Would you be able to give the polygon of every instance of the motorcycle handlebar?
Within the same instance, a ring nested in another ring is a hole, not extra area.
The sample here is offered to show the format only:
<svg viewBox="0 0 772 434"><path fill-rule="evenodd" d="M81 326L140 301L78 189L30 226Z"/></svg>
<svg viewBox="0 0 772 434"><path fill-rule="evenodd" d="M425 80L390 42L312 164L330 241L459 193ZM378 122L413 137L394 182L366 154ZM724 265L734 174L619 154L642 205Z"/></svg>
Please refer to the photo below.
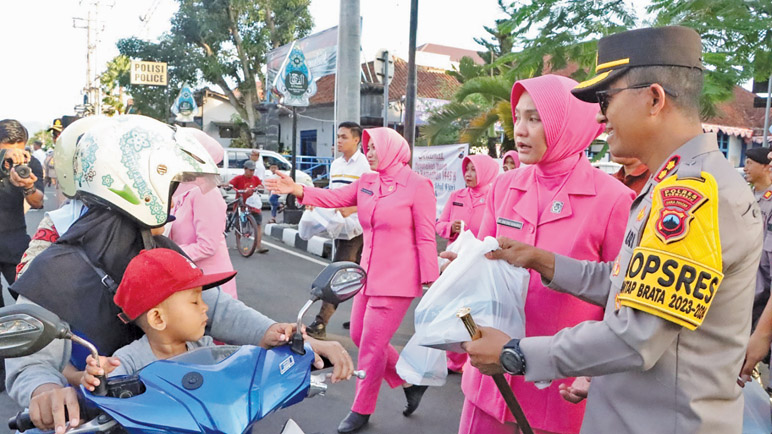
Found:
<svg viewBox="0 0 772 434"><path fill-rule="evenodd" d="M11 430L15 430L21 432L31 429L35 428L35 427L31 420L29 412L24 411L19 411L16 416L9 418L8 425Z"/></svg>

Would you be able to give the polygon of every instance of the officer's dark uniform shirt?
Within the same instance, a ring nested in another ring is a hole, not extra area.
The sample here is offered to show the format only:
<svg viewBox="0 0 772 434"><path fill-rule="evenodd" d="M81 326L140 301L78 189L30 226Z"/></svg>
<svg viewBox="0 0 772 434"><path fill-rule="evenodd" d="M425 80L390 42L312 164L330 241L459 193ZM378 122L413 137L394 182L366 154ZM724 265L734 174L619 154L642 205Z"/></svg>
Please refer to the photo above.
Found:
<svg viewBox="0 0 772 434"><path fill-rule="evenodd" d="M24 211L25 198L22 189L13 185L8 177L0 179L0 262L17 264L29 243L30 239L26 231L26 225ZM42 165L33 157L28 164L33 173L38 178L34 185L39 191L44 191L44 179Z"/></svg>

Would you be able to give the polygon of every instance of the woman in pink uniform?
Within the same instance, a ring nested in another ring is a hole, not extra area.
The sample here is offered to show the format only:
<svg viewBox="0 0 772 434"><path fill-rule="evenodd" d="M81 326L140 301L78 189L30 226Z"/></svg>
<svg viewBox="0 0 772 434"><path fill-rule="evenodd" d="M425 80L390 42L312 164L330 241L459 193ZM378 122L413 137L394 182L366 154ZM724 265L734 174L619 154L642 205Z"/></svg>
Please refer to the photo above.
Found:
<svg viewBox="0 0 772 434"><path fill-rule="evenodd" d="M517 149L521 162L531 166L506 172L495 180L488 197L485 212L478 236L503 236L578 259L593 261L613 261L619 252L623 239L629 208L634 198L633 192L610 176L592 167L583 152L605 127L594 122L599 106L579 101L569 91L578 83L566 77L548 75L516 82L511 95ZM525 306L526 336L552 336L565 327L571 327L585 320L602 320L602 309L571 296L550 290L543 285L540 275L532 270ZM494 434L520 432L506 406L491 377L483 375L468 363L464 368L462 387L465 397L459 430L459 434L478 433ZM558 390L561 383L572 384L573 379L555 381L542 390L518 377L506 376L536 433L579 433L585 404L572 404L562 398Z"/></svg>
<svg viewBox="0 0 772 434"><path fill-rule="evenodd" d="M504 172L506 172L520 167L520 162L517 150L512 150L504 153L502 164Z"/></svg>
<svg viewBox="0 0 772 434"><path fill-rule="evenodd" d="M436 233L452 242L456 239L461 231L462 224L476 236L478 232L485 208L486 197L493 181L499 173L499 168L497 162L489 156L484 154L466 156L462 163L466 188L455 191L451 194L439 219L436 224ZM450 371L461 372L467 359L467 355L447 351L447 366Z"/></svg>
<svg viewBox="0 0 772 434"><path fill-rule="evenodd" d="M451 194L436 225L436 234L453 242L461 232L461 221L476 237L485 208L485 198L492 182L498 174L498 165L495 160L486 154L466 156L462 163L462 168L466 185L466 188L455 191Z"/></svg>
<svg viewBox="0 0 772 434"><path fill-rule="evenodd" d="M175 192L172 199L172 207L170 213L175 216L175 221L171 225L168 236L179 245L195 264L199 266L205 273L213 273L233 271L224 235L226 220L226 204L219 190L214 188L205 193L196 185L192 183L182 183ZM224 152L222 146L215 140L202 131L191 128L184 128L193 134L208 152L216 164L222 161ZM237 295L235 278L220 286L222 290L229 294L235 299Z"/></svg>
<svg viewBox="0 0 772 434"><path fill-rule="evenodd" d="M389 342L399 326L413 299L422 294L422 284L432 283L438 276L437 251L434 231L436 202L431 181L412 171L407 164L411 159L408 143L396 131L386 128L364 129L362 144L373 172L363 174L360 179L347 186L332 190L307 187L296 184L285 174L278 172L281 178L266 180L266 186L274 192L281 194L292 193L304 204L329 208L357 206L358 217L363 229L364 241L361 264L368 274L366 286L354 299L351 316L350 333L355 344L359 347L358 368L367 371L366 379L357 381L355 398L351 410L337 428L340 433L352 433L365 425L374 411L382 380L386 380L391 387L408 386L395 370L399 355ZM411 386L404 388L408 403L403 414L409 415L416 409L426 386Z"/></svg>

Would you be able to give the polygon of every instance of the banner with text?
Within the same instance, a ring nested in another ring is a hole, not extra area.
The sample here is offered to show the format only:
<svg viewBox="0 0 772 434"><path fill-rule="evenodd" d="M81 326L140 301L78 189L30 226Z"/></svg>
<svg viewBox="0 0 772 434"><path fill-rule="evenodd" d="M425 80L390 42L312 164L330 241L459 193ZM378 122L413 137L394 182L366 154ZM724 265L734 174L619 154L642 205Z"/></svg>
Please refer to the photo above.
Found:
<svg viewBox="0 0 772 434"><path fill-rule="evenodd" d="M463 158L468 155L468 144L456 144L454 145L428 146L415 147L413 151L413 170L431 180L434 185L435 195L437 199L437 208L436 217L439 218L450 195L454 191L465 187L465 183L463 178L462 165Z"/></svg>

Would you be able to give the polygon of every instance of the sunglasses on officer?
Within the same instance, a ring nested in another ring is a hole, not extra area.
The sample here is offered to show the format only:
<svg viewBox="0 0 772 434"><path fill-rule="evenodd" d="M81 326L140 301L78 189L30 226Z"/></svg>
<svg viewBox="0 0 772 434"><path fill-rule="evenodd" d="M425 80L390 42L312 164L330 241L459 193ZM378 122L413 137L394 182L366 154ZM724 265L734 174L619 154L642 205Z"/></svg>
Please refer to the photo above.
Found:
<svg viewBox="0 0 772 434"><path fill-rule="evenodd" d="M611 98L616 94L626 90L649 88L653 83L644 83L622 88L611 88L595 92L600 108L601 113L604 117L606 115L606 111L610 103ZM673 97L678 97L677 93L669 90L663 86L662 87L665 93Z"/></svg>

